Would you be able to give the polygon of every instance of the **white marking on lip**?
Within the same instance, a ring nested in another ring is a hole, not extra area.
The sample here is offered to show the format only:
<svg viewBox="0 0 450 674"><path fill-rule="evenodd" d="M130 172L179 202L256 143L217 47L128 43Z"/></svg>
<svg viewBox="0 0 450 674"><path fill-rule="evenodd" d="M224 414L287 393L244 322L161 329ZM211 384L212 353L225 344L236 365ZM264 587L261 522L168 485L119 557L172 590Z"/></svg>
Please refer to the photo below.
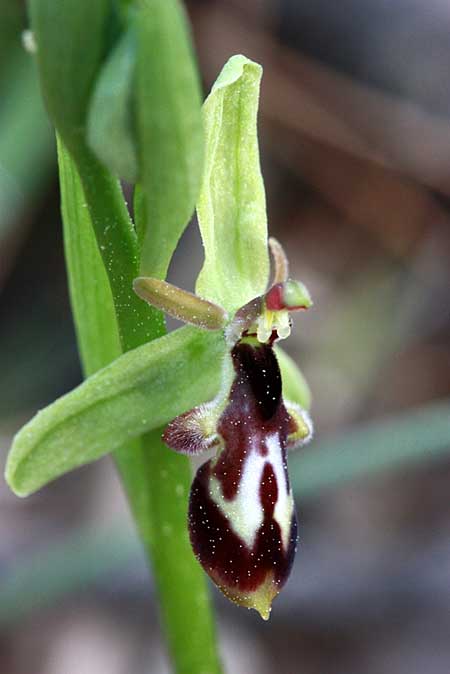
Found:
<svg viewBox="0 0 450 674"><path fill-rule="evenodd" d="M251 448L248 455L243 463L242 472L236 495L231 501L224 498L220 481L211 474L209 484L209 494L212 501L216 504L227 519L230 526L234 533L241 538L249 549L253 547L257 533L264 520L264 513L260 497L260 486L265 464L270 462L277 482L278 496L274 511L274 518L280 526L283 548L288 549L293 509L293 502L292 493L287 491L286 481L278 433L267 436L266 443L268 452L266 456L262 456L257 446Z"/></svg>
<svg viewBox="0 0 450 674"><path fill-rule="evenodd" d="M266 446L268 450L266 461L270 462L276 478L278 490L278 496L273 515L275 521L279 524L281 532L283 546L286 551L288 549L291 527L293 511L294 506L292 492L288 491L285 470L283 464L283 459L278 434L275 433L266 437Z"/></svg>
<svg viewBox="0 0 450 674"><path fill-rule="evenodd" d="M242 539L248 548L253 547L258 530L263 522L264 514L259 495L262 473L266 458L262 456L256 447L251 447L242 465L242 472L236 495L231 501L224 498L220 481L211 474L210 481L210 496L227 519L230 526L234 533Z"/></svg>

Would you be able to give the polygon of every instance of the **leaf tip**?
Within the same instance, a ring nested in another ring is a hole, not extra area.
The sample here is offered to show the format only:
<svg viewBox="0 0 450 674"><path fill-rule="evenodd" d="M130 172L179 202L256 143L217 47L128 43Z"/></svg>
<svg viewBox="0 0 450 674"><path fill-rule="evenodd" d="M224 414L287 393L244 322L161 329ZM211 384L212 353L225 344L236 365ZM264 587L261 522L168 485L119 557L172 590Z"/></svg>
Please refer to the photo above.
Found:
<svg viewBox="0 0 450 674"><path fill-rule="evenodd" d="M4 476L5 481L8 486L15 495L21 498L24 498L30 495L31 490L25 489L17 477L17 464L11 456L11 450L7 460Z"/></svg>
<svg viewBox="0 0 450 674"><path fill-rule="evenodd" d="M262 76L263 69L261 65L242 54L237 54L230 57L223 67L211 90L213 92L226 87L238 81L243 76L244 70L248 67L253 69L257 75L259 80Z"/></svg>

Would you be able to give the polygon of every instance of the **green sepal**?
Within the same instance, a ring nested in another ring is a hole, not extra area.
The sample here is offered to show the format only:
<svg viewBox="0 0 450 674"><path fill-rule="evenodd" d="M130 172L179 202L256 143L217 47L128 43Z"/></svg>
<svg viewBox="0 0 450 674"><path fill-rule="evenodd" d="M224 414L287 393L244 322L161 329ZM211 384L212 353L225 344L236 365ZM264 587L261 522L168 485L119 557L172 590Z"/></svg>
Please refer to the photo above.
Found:
<svg viewBox="0 0 450 674"><path fill-rule="evenodd" d="M205 146L205 165L202 186L197 207L198 219L205 251L205 262L197 280L196 293L213 301L233 313L253 298L265 292L269 276L269 263L267 239L267 222L264 185L260 169L257 133L257 115L262 67L241 55L231 58L224 67L204 104Z"/></svg>
<svg viewBox="0 0 450 674"><path fill-rule="evenodd" d="M293 359L282 349L278 346L275 346L275 351L281 371L283 391L283 399L299 405L305 410L309 410L311 403L311 394L310 389L301 371Z"/></svg>
<svg viewBox="0 0 450 674"><path fill-rule="evenodd" d="M137 143L134 125L134 109L133 90L136 60L136 46L134 33L130 28L120 39L100 71L89 107L87 130L87 141L99 159L117 176L132 183L138 180L138 163L136 147Z"/></svg>
<svg viewBox="0 0 450 674"><path fill-rule="evenodd" d="M142 237L140 273L164 279L171 258L180 237L193 214L200 187L203 164L203 142L200 85L193 54L188 26L183 9L178 0L144 0L138 4L134 17L137 39L136 102L136 125L139 142L139 156L140 174L145 202L144 210L146 221Z"/></svg>

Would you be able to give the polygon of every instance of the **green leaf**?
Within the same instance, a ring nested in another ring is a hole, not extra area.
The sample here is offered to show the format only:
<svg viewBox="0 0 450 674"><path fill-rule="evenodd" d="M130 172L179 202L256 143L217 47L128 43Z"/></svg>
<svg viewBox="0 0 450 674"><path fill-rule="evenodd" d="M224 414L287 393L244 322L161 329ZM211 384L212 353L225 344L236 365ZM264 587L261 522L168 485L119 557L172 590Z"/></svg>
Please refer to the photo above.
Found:
<svg viewBox="0 0 450 674"><path fill-rule="evenodd" d="M134 33L129 29L122 37L111 53L99 74L89 108L87 138L90 146L102 162L114 173L119 177L133 184L138 178L138 167L133 112L133 92L136 58L136 47Z"/></svg>
<svg viewBox="0 0 450 674"><path fill-rule="evenodd" d="M323 489L335 487L346 481L403 465L409 465L447 454L450 448L450 400L442 400L388 419L372 422L312 444L310 448L305 449L293 456L290 462L290 471L293 488L298 494L312 495Z"/></svg>
<svg viewBox="0 0 450 674"><path fill-rule="evenodd" d="M135 16L135 22L138 44L136 84L137 126L139 142L139 155L140 172L146 205L146 224L142 245L140 271L141 275L164 278L172 255L180 237L193 213L199 192L202 172L203 143L200 88L187 25L184 13L178 0L142 0Z"/></svg>
<svg viewBox="0 0 450 674"><path fill-rule="evenodd" d="M58 156L64 235L64 243L72 310L77 336L78 347L85 375L91 374L108 364L121 354L121 348L115 309L111 290L106 272L97 245L89 213L84 204L84 195L80 179L75 166L61 140L58 138Z"/></svg>
<svg viewBox="0 0 450 674"><path fill-rule="evenodd" d="M264 187L260 167L257 134L257 116L260 80L262 73L261 66L239 55L231 58L224 67L204 105L205 143L205 166L201 191L197 207L198 218L205 251L205 262L197 280L196 291L200 296L211 300L233 312L252 299L265 291L269 276L269 264L267 240L267 222Z"/></svg>
<svg viewBox="0 0 450 674"><path fill-rule="evenodd" d="M52 0L30 0L29 5L31 17L31 23L37 44L37 58L40 74L42 91L49 115L62 137L66 145L73 151L79 141L84 138L86 116L89 99L98 70L107 48L107 26L111 11L111 4L109 0Z"/></svg>
<svg viewBox="0 0 450 674"><path fill-rule="evenodd" d="M87 206L89 211L97 243L112 291L123 350L128 350L140 345L145 341L161 334L164 329L164 320L161 313L153 309L140 300L133 291L132 284L138 273L138 241L119 184L97 159L89 148L80 145L75 156L72 155L79 173Z"/></svg>
<svg viewBox="0 0 450 674"><path fill-rule="evenodd" d="M224 357L226 347L222 334L204 332L188 326L127 353L88 379L78 387L37 414L16 436L7 463L6 478L12 489L19 495L26 495L73 468L95 460L135 437L165 424L179 414L214 397L220 385L220 369L217 365ZM283 379L284 393L287 399L308 407L308 391L298 370L287 355L277 349Z"/></svg>
<svg viewBox="0 0 450 674"><path fill-rule="evenodd" d="M139 248L141 248L146 229L147 218L146 211L146 199L141 184L137 183L135 186L133 196L133 211L135 227Z"/></svg>
<svg viewBox="0 0 450 674"><path fill-rule="evenodd" d="M213 332L203 332L195 328L186 327L153 341L123 355L106 367L93 375L78 387L40 412L18 432L7 461L6 479L13 490L19 495L27 495L65 472L96 459L133 438L165 424L175 416L214 396L220 384L220 371L217 366L226 351L223 335Z"/></svg>

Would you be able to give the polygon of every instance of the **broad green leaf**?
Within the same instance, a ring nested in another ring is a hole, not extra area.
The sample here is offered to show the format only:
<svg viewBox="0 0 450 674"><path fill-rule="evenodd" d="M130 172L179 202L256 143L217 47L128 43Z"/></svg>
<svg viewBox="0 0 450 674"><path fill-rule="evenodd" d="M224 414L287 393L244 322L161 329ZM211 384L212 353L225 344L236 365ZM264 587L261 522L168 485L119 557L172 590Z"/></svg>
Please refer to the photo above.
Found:
<svg viewBox="0 0 450 674"><path fill-rule="evenodd" d="M85 376L91 374L103 367L120 355L121 348L115 310L110 285L96 241L89 213L84 204L84 194L77 170L62 142L58 138L58 157L64 236L64 243L72 310L77 336L78 346Z"/></svg>
<svg viewBox="0 0 450 674"><path fill-rule="evenodd" d="M232 312L265 291L269 276L265 193L260 167L257 134L257 116L260 80L262 73L261 66L238 54L231 58L224 67L204 104L205 146L205 164L202 186L197 207L198 219L205 251L205 262L197 280L196 293L213 301Z"/></svg>
<svg viewBox="0 0 450 674"><path fill-rule="evenodd" d="M178 0L141 0L135 16L135 22L138 45L136 81L137 131L139 141L139 170L146 203L146 223L141 252L140 275L164 278L172 255L180 237L193 213L200 186L202 171L203 143L200 87L187 24L183 10Z"/></svg>
<svg viewBox="0 0 450 674"><path fill-rule="evenodd" d="M175 416L214 396L220 383L220 369L216 365L222 360L225 350L223 335L186 327L153 341L123 355L106 367L93 375L78 387L40 412L17 434L8 458L6 478L12 489L19 495L27 495L67 471L96 459L133 438L165 424Z"/></svg>
<svg viewBox="0 0 450 674"><path fill-rule="evenodd" d="M73 152L77 144L84 136L84 129L89 99L97 73L106 50L108 21L111 11L111 4L109 0L44 0L29 0L31 23L37 45L37 58L40 74L42 92L51 119L66 143Z"/></svg>
<svg viewBox="0 0 450 674"><path fill-rule="evenodd" d="M98 77L89 108L87 138L90 146L102 162L115 174L131 183L137 182L138 170L133 112L133 91L136 57L135 35L130 29L122 37L111 53L108 59L102 68Z"/></svg>

